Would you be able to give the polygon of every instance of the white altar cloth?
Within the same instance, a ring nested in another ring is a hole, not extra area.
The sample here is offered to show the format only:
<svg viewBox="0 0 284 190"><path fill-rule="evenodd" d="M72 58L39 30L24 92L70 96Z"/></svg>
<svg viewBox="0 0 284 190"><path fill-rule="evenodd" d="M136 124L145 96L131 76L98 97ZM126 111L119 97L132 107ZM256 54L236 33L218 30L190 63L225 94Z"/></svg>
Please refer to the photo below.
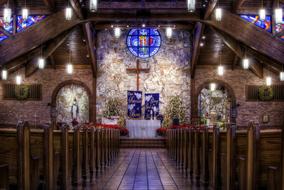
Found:
<svg viewBox="0 0 284 190"><path fill-rule="evenodd" d="M161 125L159 120L126 120L126 126L129 131L129 137L132 138L152 138L156 137L156 131Z"/></svg>

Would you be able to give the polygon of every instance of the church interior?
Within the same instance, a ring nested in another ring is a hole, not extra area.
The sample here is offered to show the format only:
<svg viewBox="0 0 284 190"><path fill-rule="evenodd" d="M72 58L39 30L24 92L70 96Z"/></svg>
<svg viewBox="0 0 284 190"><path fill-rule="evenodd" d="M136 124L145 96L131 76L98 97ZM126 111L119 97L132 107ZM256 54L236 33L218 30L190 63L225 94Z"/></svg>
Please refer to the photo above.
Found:
<svg viewBox="0 0 284 190"><path fill-rule="evenodd" d="M256 190L284 190L284 0L0 0L0 189L46 190L63 189L125 190L189 190L193 189Z"/></svg>

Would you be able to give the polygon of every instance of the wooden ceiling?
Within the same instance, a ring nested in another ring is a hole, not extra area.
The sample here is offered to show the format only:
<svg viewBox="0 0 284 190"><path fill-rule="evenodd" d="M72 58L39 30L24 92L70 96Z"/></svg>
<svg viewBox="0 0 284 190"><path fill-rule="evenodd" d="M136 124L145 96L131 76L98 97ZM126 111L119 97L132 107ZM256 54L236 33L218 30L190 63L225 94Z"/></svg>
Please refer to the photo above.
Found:
<svg viewBox="0 0 284 190"><path fill-rule="evenodd" d="M200 29L200 33L195 38L193 46L198 49L191 53L196 55L193 66L216 65L220 63L219 53L221 56L221 62L229 67L233 68L238 65L244 50L250 49L251 53L259 63L259 67L252 69L257 76L261 77L261 69L263 64L275 73L278 73L284 63L284 52L272 55L268 52L262 51L261 47L265 48L266 43L259 47L254 43L248 44L244 38L236 38L231 31L218 31L223 28L209 18L216 5L226 9L229 14L239 14L244 13L257 14L258 10L261 6L261 0L219 0L197 0L197 11L193 14L186 13L186 0L99 0L98 12L94 14L87 11L89 2L86 0L54 0L26 0L27 6L30 10L30 14L39 14L50 15L48 19L41 21L47 23L38 24L39 30L44 30L48 33L44 36L38 36L38 39L44 39L44 46L48 46L53 39L64 31L67 30L71 31L64 42L59 44L55 45L56 49L48 56L50 64L63 65L68 61L70 54L70 49L73 63L79 65L91 65L94 71L96 61L92 51L95 49L94 28L103 29L114 23L125 24L149 21L150 24L178 24L181 26L188 26L187 30L193 30L195 24L201 22ZM11 58L6 59L0 54L1 59L0 64L6 64L11 73L17 69L30 64L32 57L41 45L39 44L39 40L34 40L33 44L24 51L18 54ZM67 23L63 21L60 28L52 30L48 24L52 22L51 15L56 18L63 14L63 10L70 2L78 18L71 22ZM32 36L27 31L23 31L24 34L15 34L8 40L0 44L0 50L11 43L18 44L15 42L23 43L19 38L27 38ZM284 50L284 42L267 35L265 31L261 31L260 37L269 42L273 39L278 47L282 45ZM15 10L20 11L21 7L25 4L25 0L9 0ZM265 8L271 11L274 5L274 0L263 0ZM229 44L224 42L224 38L223 34L230 40ZM3 7L7 0L0 0L0 6ZM237 43L235 49L230 46L230 43ZM89 25L84 24L86 19L90 19ZM2 53L6 52L13 51L6 48ZM205 43L203 47L198 46L201 42ZM34 30L33 34L40 32ZM280 3L284 3L284 0L280 0ZM203 35L207 39L202 39ZM2 15L2 7L0 13ZM281 55L283 58L281 62Z"/></svg>

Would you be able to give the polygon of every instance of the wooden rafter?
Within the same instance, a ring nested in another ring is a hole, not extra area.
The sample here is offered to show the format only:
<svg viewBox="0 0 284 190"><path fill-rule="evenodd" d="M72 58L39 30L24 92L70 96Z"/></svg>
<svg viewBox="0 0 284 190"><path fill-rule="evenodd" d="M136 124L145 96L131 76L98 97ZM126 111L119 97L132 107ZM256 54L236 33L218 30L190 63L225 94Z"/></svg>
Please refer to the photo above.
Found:
<svg viewBox="0 0 284 190"><path fill-rule="evenodd" d="M214 10L217 4L218 0L212 0L214 1L210 1L210 3L207 8L205 13L204 18L206 21L209 17L210 19L210 17Z"/></svg>
<svg viewBox="0 0 284 190"><path fill-rule="evenodd" d="M80 2L77 0L70 0L70 3L76 15L79 19L83 19L84 18L83 11L82 13Z"/></svg>
<svg viewBox="0 0 284 190"><path fill-rule="evenodd" d="M191 64L191 78L194 78L195 74L195 69L198 61L198 57L200 52L200 42L204 28L204 25L202 23L198 22L197 21L194 32L193 45L192 55Z"/></svg>
<svg viewBox="0 0 284 190"><path fill-rule="evenodd" d="M71 32L69 31L67 31L60 35L54 40L50 43L44 48L42 50L42 56L46 61L48 57L52 55L55 50L63 44L69 36ZM25 76L28 77L30 76L38 70L37 63L39 54L38 56L34 56L27 64L25 68Z"/></svg>
<svg viewBox="0 0 284 190"><path fill-rule="evenodd" d="M51 12L55 12L55 8L56 8L55 4L55 0L43 0L44 3L48 8Z"/></svg>
<svg viewBox="0 0 284 190"><path fill-rule="evenodd" d="M241 42L252 49L259 52L264 55L272 59L277 62L284 64L284 42L280 39L275 38L272 34L264 31L253 24L248 23L243 20L237 15L235 15L229 12L224 10L223 13L224 14L221 23L213 19L209 21L204 21L208 24L212 26L222 32L228 35Z"/></svg>
<svg viewBox="0 0 284 190"><path fill-rule="evenodd" d="M93 30L92 23L88 22L83 25L84 29L84 33L86 38L88 50L89 53L91 58L91 64L92 68L93 76L95 79L97 72L97 66L96 51L96 41L95 34Z"/></svg>
<svg viewBox="0 0 284 190"><path fill-rule="evenodd" d="M242 6L245 1L246 0L236 0L234 4L234 10L235 12Z"/></svg>

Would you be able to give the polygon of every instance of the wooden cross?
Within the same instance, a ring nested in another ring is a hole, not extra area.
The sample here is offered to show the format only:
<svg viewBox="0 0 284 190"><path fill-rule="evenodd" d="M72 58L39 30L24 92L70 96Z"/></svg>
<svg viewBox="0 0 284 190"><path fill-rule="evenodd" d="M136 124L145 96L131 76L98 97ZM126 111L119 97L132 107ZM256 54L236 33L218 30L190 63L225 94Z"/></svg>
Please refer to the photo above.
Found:
<svg viewBox="0 0 284 190"><path fill-rule="evenodd" d="M139 89L139 78L140 78L139 76L141 72L149 72L150 69L148 68L140 68L140 63L138 59L137 58L136 64L136 68L129 68L125 69L129 72L133 72L136 73L137 77L136 81L137 87L137 92Z"/></svg>

